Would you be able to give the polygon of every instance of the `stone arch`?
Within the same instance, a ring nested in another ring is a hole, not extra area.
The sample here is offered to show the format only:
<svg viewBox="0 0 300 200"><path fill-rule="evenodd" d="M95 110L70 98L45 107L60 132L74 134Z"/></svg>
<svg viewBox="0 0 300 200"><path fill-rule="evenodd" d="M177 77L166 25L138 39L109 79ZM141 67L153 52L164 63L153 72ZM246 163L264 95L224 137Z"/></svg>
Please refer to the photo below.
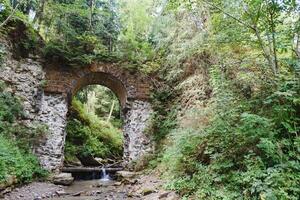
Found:
<svg viewBox="0 0 300 200"><path fill-rule="evenodd" d="M62 166L64 157L63 154L65 138L66 134L65 130L66 124L66 118L68 110L68 106L73 95L83 87L88 85L97 84L105 86L112 90L118 96L122 109L122 114L124 118L124 125L123 129L124 139L124 158L125 162L132 161L153 150L150 140L144 133L149 121L152 110L149 100L150 92L150 82L144 75L137 73L132 73L113 63L95 63L82 69L74 69L55 66L48 66L45 68L46 74L46 83L39 116L39 120L47 124L49 128L49 133L44 143L37 149L37 153L40 159L42 166L50 170L59 170Z"/></svg>
<svg viewBox="0 0 300 200"><path fill-rule="evenodd" d="M70 97L75 95L79 90L86 86L91 85L101 85L106 87L113 91L118 98L121 106L122 108L126 108L127 98L127 89L122 82L110 74L106 73L98 72L94 73L91 73L87 74L79 80L72 90L69 94L69 99L70 101Z"/></svg>

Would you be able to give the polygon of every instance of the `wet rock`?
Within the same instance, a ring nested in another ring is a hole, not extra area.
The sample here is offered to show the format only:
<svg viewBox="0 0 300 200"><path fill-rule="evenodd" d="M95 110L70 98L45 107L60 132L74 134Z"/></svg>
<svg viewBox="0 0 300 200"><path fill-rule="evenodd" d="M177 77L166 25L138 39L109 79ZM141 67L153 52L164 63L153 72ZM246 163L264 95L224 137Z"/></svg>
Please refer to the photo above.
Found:
<svg viewBox="0 0 300 200"><path fill-rule="evenodd" d="M170 192L172 193L169 193L166 199L167 200L178 200L181 198L174 192Z"/></svg>
<svg viewBox="0 0 300 200"><path fill-rule="evenodd" d="M133 185L137 183L139 181L136 179L123 179L122 182L122 184L127 185Z"/></svg>
<svg viewBox="0 0 300 200"><path fill-rule="evenodd" d="M43 197L51 196L56 193L55 192L59 190L59 187L53 184L49 183L34 182L17 189L12 190L12 191L4 196L4 199L7 200L14 200L18 199L23 200L38 200L43 199Z"/></svg>
<svg viewBox="0 0 300 200"><path fill-rule="evenodd" d="M77 157L80 161L83 166L101 166L101 163L96 160L91 154L87 154L83 156L83 155L78 156L80 155L77 156Z"/></svg>
<svg viewBox="0 0 300 200"><path fill-rule="evenodd" d="M91 191L86 193L87 196L96 196L102 193L102 191L98 190L94 191Z"/></svg>
<svg viewBox="0 0 300 200"><path fill-rule="evenodd" d="M64 167L81 167L82 165L82 164L78 158L74 157L74 160L66 162L65 160L64 165Z"/></svg>
<svg viewBox="0 0 300 200"><path fill-rule="evenodd" d="M68 186L72 184L74 180L74 178L73 178L71 173L61 173L59 174L54 176L53 178L53 182L54 184Z"/></svg>

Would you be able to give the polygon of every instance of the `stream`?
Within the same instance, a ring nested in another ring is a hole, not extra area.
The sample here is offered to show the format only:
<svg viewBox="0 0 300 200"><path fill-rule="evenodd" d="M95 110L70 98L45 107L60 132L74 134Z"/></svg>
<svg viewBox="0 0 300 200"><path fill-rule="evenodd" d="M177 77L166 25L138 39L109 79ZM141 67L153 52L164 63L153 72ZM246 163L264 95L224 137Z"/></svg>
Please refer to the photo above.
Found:
<svg viewBox="0 0 300 200"><path fill-rule="evenodd" d="M120 200L125 199L139 199L141 198L129 197L128 194L128 187L123 185L119 182L115 180L115 174L111 174L107 172L105 168L102 168L100 173L96 174L94 172L88 175L86 173L82 176L77 175L75 180L72 185L69 186L64 189L64 194L61 195L61 197L51 198L57 200L89 200L112 199ZM91 180L79 180L82 179L90 179L90 177L94 178Z"/></svg>
<svg viewBox="0 0 300 200"><path fill-rule="evenodd" d="M116 180L116 177L114 173L107 173L105 169L101 169L101 171L96 174L93 173L88 175L86 173L82 176L75 175L75 181L69 186L61 186L46 182L34 182L13 190L5 195L5 200L40 200L44 199L61 200L137 200L139 199L144 200L175 200L180 199L174 192L163 190L163 181L158 178L157 174L153 173L142 174L140 173L132 176L133 172L122 171L124 176L120 179ZM91 180L91 177L96 178ZM90 179L88 180L82 180L84 179Z"/></svg>

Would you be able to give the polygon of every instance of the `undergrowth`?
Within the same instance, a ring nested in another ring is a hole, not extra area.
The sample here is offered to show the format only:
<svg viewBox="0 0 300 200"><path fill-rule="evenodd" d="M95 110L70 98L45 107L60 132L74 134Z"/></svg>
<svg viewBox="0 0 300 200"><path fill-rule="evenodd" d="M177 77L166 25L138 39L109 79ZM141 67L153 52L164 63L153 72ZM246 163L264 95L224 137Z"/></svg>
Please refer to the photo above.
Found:
<svg viewBox="0 0 300 200"><path fill-rule="evenodd" d="M108 122L103 121L96 115L88 112L83 108L83 104L79 101L73 98L72 105L72 115L69 119L67 126L67 134L65 151L66 161L71 161L78 157L84 157L88 155L92 155L94 157L98 157L103 159L108 158L121 158L123 151L123 136L120 130L114 127Z"/></svg>
<svg viewBox="0 0 300 200"><path fill-rule="evenodd" d="M263 93L250 99L244 97L236 92L231 82L221 79L220 70L211 70L211 83L216 91L214 97L215 103L210 106L213 113L207 126L200 128L178 128L173 130L169 138L171 142L163 153L161 166L167 179L171 180L167 187L176 191L187 199L286 199L299 199L300 195L300 140L299 136L300 124L300 81L297 75L286 74L283 78L278 78L277 85L266 86Z"/></svg>
<svg viewBox="0 0 300 200"><path fill-rule="evenodd" d="M17 120L21 118L23 114L23 109L18 99L13 95L9 92L5 92L5 85L2 81L0 84L0 184L6 184L6 183L10 177L14 177L14 183L20 183L29 182L36 178L43 177L47 175L46 171L41 168L39 164L38 159L31 153L34 146L41 137L45 132L45 127L41 125L37 125L34 127L29 128L19 123Z"/></svg>

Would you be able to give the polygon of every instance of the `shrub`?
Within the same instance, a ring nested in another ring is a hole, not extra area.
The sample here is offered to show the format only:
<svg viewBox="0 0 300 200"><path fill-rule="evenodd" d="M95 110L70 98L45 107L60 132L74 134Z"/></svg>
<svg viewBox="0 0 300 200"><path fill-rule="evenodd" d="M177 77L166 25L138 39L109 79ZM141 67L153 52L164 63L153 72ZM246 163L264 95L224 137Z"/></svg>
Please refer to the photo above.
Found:
<svg viewBox="0 0 300 200"><path fill-rule="evenodd" d="M19 183L29 182L33 179L39 177L43 177L47 175L46 171L42 170L37 159L34 155L25 152L21 149L18 148L14 141L0 134L0 183L5 182L9 176L16 176Z"/></svg>
<svg viewBox="0 0 300 200"><path fill-rule="evenodd" d="M214 116L208 126L200 129L174 129L169 139L172 143L166 149L162 162L166 172L165 176L172 180L168 185L169 188L178 191L181 195L198 199L296 199L300 196L299 186L300 182L299 134L300 126L299 110L300 106L299 79L292 77L279 81L278 89L265 94L265 97L254 97L250 100L239 99L237 95L230 93L231 101L227 101L228 94L217 95L218 100ZM229 91L220 89L219 92L227 92Z"/></svg>

